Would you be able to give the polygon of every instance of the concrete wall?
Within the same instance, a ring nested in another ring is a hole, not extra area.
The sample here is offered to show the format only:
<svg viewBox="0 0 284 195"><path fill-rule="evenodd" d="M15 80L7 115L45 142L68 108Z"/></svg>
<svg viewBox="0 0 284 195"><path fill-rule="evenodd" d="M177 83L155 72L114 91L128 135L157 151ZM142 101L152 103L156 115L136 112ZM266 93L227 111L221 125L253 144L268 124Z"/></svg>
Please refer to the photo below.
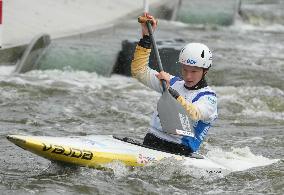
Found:
<svg viewBox="0 0 284 195"><path fill-rule="evenodd" d="M46 33L50 35L52 39L77 35L102 29L113 25L126 19L132 19L143 13L143 0L61 0L8 0L3 2L3 18L2 41L2 49L0 49L0 64L15 64L19 59L23 53L24 50L33 38L39 34ZM149 0L149 6L153 9L158 9L168 2L170 0Z"/></svg>
<svg viewBox="0 0 284 195"><path fill-rule="evenodd" d="M64 0L8 0L3 2L3 47L6 48L26 44L35 36L41 33L46 33L50 34L51 38L55 38L87 32L102 28L106 26L115 23L118 19L125 18L128 14L141 13L143 9L143 0ZM150 7L154 6L162 2L162 0L149 0Z"/></svg>

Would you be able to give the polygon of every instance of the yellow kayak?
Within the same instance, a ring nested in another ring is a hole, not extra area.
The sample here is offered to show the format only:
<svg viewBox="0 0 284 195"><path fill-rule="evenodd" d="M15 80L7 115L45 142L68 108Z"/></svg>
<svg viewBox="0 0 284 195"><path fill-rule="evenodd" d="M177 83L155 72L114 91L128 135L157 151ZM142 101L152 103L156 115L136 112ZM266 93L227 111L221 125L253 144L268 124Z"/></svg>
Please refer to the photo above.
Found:
<svg viewBox="0 0 284 195"><path fill-rule="evenodd" d="M120 161L129 166L141 166L159 161L165 158L173 157L177 160L184 160L185 165L193 166L198 168L205 169L207 172L220 173L229 171L224 167L199 154L195 153L190 156L182 156L152 149L137 143L130 143L125 140L114 137L111 135L95 135L85 136L63 137L34 136L14 135L8 135L7 139L16 145L37 155L53 161L58 161L70 164L98 168L114 161Z"/></svg>

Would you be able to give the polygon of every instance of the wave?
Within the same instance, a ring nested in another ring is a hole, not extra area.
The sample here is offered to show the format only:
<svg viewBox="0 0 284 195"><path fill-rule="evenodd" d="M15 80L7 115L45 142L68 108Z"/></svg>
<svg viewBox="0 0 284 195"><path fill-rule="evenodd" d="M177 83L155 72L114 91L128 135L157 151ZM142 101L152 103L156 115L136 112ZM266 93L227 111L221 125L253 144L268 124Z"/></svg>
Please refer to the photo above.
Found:
<svg viewBox="0 0 284 195"><path fill-rule="evenodd" d="M1 65L0 68L0 76L5 76L9 75L14 71L15 67L16 66L10 65Z"/></svg>
<svg viewBox="0 0 284 195"><path fill-rule="evenodd" d="M25 74L14 74L10 75L10 66L6 71L5 67L3 72L5 77L0 77L0 81L21 85L27 85L48 88L55 88L67 90L78 90L86 88L99 90L103 85L107 85L113 82L113 79L101 76L94 72L90 73L85 71L74 71L70 69L66 68L66 70L34 70L29 72ZM114 81L118 83L123 79L118 79ZM5 75L9 75L10 76L5 76Z"/></svg>
<svg viewBox="0 0 284 195"><path fill-rule="evenodd" d="M229 170L236 171L241 171L255 167L262 166L266 166L275 163L279 161L279 159L271 159L264 157L260 155L258 156L254 154L251 152L249 147L240 148L236 148L232 147L230 151L225 151L220 148L216 147L210 147L210 149L208 153L207 152L207 157L215 162L216 162L221 165L228 168Z"/></svg>
<svg viewBox="0 0 284 195"><path fill-rule="evenodd" d="M283 1L278 0L270 1L250 1L242 0L240 5L239 12L240 16L241 16L243 21L250 24L255 25L264 25L279 24L284 25L284 12L283 14L284 5Z"/></svg>
<svg viewBox="0 0 284 195"><path fill-rule="evenodd" d="M237 87L229 86L227 87L213 87L217 92L218 96L219 114L220 118L233 119L246 119L263 118L260 122L264 119L274 120L278 120L283 121L284 111L284 91L278 88L274 88L270 86L257 87L255 86L245 86Z"/></svg>
<svg viewBox="0 0 284 195"><path fill-rule="evenodd" d="M76 71L68 70L64 71L60 70L47 70L43 71L39 70L35 70L24 74L17 74L9 76L0 76L0 85L16 85L16 88L29 87L33 92L33 88L64 91L68 91L78 93L84 92L88 93L99 92L108 96L112 93L111 97L117 94L129 99L130 103L134 103L142 96L152 97L150 99L157 99L160 95L139 83L135 79L118 75L114 75L110 77L99 76L98 74L84 71ZM277 120L283 120L284 112L284 91L278 88L267 86L241 86L237 87L231 86L219 86L214 88L218 95L219 118L230 119L236 120L237 119L257 118ZM12 67L2 67L2 70L5 69L4 74L9 73ZM144 102L145 106L153 107L153 102Z"/></svg>

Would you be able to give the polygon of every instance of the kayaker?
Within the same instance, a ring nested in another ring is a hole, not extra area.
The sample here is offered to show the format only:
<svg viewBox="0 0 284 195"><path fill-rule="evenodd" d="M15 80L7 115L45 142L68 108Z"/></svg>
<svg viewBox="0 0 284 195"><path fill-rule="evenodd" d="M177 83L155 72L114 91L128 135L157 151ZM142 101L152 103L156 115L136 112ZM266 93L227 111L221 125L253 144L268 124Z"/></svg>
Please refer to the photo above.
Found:
<svg viewBox="0 0 284 195"><path fill-rule="evenodd" d="M148 132L144 138L143 144L151 147L170 152L184 155L188 155L198 150L208 131L212 123L217 117L217 99L216 94L208 85L206 81L205 76L212 64L212 54L208 47L201 43L190 43L184 46L184 47L180 52L178 60L180 64L183 79L172 75L166 72L160 72L160 73L148 67L149 58L151 50L151 43L147 27L145 23L141 23L142 37L136 47L133 59L131 65L131 70L132 76L148 87L158 92L162 93L161 80L165 80L172 96L176 98L186 110L192 122L194 129L194 136L184 136L168 134L164 132L161 126L159 116L157 111L154 111L150 124L150 127ZM144 16L151 20L153 30L157 29L157 21L154 17L145 12Z"/></svg>

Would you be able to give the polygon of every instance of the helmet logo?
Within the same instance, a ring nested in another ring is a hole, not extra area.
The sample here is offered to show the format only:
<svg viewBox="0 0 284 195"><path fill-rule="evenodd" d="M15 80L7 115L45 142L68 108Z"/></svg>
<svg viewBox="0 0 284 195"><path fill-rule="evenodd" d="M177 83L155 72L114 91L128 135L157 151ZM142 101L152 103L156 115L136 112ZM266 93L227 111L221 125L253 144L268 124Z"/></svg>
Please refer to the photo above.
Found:
<svg viewBox="0 0 284 195"><path fill-rule="evenodd" d="M187 63L192 64L196 64L196 61L191 59L189 59L188 58Z"/></svg>
<svg viewBox="0 0 284 195"><path fill-rule="evenodd" d="M203 49L201 56L203 59L204 57L204 51Z"/></svg>

